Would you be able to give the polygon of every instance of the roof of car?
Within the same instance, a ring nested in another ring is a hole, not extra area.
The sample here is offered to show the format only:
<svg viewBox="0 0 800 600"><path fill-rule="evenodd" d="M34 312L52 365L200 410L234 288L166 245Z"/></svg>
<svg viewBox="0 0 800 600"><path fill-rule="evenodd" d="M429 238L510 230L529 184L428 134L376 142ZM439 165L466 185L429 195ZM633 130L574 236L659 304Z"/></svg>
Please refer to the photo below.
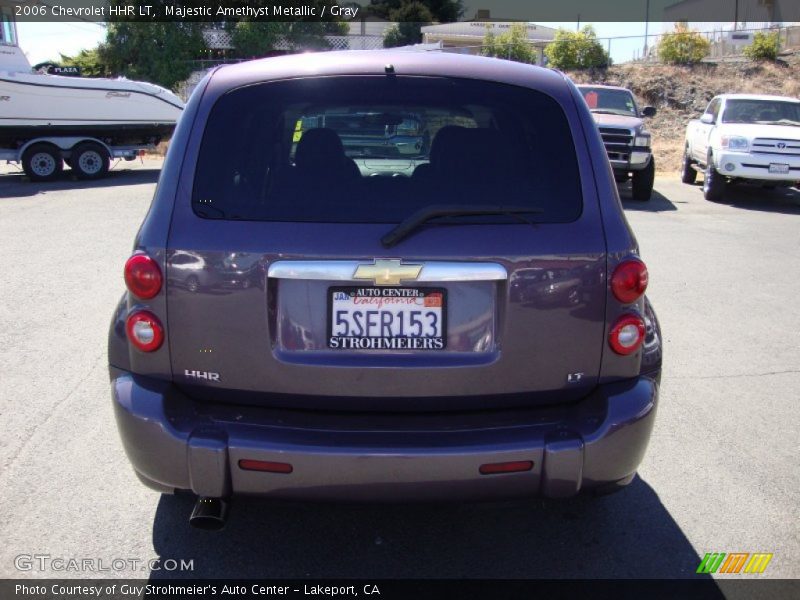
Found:
<svg viewBox="0 0 800 600"><path fill-rule="evenodd" d="M630 92L630 89L620 86L616 86L596 84L577 84L577 88L584 88L588 87L592 88L605 89L625 91Z"/></svg>
<svg viewBox="0 0 800 600"><path fill-rule="evenodd" d="M765 100L784 101L799 103L800 102L797 98L784 96L756 94L750 94L731 93L727 94L721 94L716 97L723 99Z"/></svg>
<svg viewBox="0 0 800 600"><path fill-rule="evenodd" d="M527 86L545 91L566 90L565 76L558 71L502 59L440 52L405 51L399 50L348 50L313 53L305 53L260 59L221 67L216 70L209 83L209 89L222 93L232 88L259 82L307 76L360 75L423 75L475 79Z"/></svg>

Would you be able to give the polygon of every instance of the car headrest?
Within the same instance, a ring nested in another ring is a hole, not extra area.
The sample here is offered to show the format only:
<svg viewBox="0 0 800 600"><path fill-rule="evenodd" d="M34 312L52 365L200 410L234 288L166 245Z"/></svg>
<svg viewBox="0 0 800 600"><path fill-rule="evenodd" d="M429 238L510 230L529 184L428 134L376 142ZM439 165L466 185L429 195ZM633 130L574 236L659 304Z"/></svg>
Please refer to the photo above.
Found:
<svg viewBox="0 0 800 600"><path fill-rule="evenodd" d="M304 132L297 146L295 157L295 164L302 170L328 170L340 166L346 158L343 145L339 137L334 130L327 128L315 128Z"/></svg>
<svg viewBox="0 0 800 600"><path fill-rule="evenodd" d="M430 160L431 164L435 164L441 161L444 154L450 153L452 148L457 148L459 144L459 140L463 138L463 133L466 129L465 127L449 125L439 129L433 140L430 153Z"/></svg>

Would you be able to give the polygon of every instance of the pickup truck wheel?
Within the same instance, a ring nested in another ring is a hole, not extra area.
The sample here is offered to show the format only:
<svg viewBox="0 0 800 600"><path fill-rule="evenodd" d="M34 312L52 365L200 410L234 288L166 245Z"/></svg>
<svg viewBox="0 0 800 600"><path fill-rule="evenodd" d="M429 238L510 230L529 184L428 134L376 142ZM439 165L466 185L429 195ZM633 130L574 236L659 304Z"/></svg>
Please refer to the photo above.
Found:
<svg viewBox="0 0 800 600"><path fill-rule="evenodd" d="M688 147L686 147L684 153L681 171L681 181L685 184L694 184L697 176L697 171L693 167L693 163L689 156Z"/></svg>
<svg viewBox="0 0 800 600"><path fill-rule="evenodd" d="M71 159L71 166L79 179L96 179L102 177L108 172L109 166L109 158L106 149L96 143L89 142L78 145L73 151Z"/></svg>
<svg viewBox="0 0 800 600"><path fill-rule="evenodd" d="M650 200L654 183L655 171L655 162L653 157L645 169L633 172L632 181L632 196L635 200L644 201Z"/></svg>
<svg viewBox="0 0 800 600"><path fill-rule="evenodd" d="M706 162L706 167L704 176L703 191L705 199L711 201L718 201L722 199L725 189L725 179L717 171L713 165L713 159L710 155Z"/></svg>
<svg viewBox="0 0 800 600"><path fill-rule="evenodd" d="M31 181L38 182L51 181L57 178L63 169L63 162L60 151L55 147L49 144L34 144L23 153L22 160L22 166L24 171Z"/></svg>

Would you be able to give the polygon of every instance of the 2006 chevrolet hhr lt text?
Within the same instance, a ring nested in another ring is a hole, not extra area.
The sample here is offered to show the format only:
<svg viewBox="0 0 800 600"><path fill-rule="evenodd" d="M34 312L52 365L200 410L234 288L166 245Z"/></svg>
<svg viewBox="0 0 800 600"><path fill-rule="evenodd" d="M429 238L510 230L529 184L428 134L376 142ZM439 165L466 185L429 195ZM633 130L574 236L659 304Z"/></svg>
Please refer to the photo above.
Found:
<svg viewBox="0 0 800 600"><path fill-rule="evenodd" d="M198 527L222 526L230 497L245 494L294 499L457 500L527 496L566 497L582 491L607 492L630 483L645 452L655 418L661 366L661 337L656 317L644 295L648 274L623 212L606 152L587 105L573 84L559 72L497 59L432 53L377 51L309 54L268 59L218 68L202 81L189 102L173 138L153 200L124 271L127 290L114 315L108 344L113 403L124 448L140 480L160 492L189 491L198 497L192 520Z"/></svg>

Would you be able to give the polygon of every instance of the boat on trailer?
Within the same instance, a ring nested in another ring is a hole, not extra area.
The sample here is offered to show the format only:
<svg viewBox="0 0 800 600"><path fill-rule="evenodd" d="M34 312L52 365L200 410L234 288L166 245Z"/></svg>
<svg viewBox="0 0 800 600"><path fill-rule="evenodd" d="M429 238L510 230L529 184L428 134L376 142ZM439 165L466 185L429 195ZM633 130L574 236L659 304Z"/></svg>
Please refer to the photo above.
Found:
<svg viewBox="0 0 800 600"><path fill-rule="evenodd" d="M46 180L58 176L64 159L80 177L89 178L106 174L109 159L118 157L132 159L141 149L153 147L170 137L185 105L173 92L154 84L122 78L110 79L51 75L34 71L18 44L12 2L0 0L0 159L20 161L31 179ZM76 151L92 146L91 162L83 161L83 170Z"/></svg>

